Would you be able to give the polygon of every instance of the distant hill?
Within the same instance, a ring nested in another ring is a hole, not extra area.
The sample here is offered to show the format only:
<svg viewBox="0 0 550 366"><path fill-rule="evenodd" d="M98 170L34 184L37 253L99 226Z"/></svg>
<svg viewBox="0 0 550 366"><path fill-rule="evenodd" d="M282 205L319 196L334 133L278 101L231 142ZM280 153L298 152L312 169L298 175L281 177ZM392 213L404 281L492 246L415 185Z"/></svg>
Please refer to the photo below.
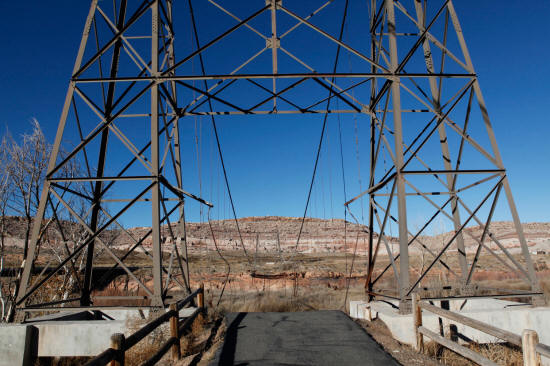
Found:
<svg viewBox="0 0 550 366"><path fill-rule="evenodd" d="M366 255L368 248L368 227L338 219L328 220L306 217L297 251L308 253L352 253L356 251L358 255ZM302 218L273 216L264 217L246 217L238 220L244 244L247 250L255 251L258 236L258 250L274 252L280 250L284 252L295 251ZM222 220L212 221L212 225L217 244L223 250L240 250L240 241L235 220ZM187 223L188 250L192 253L215 249L210 228L207 223ZM550 250L550 223L526 223L522 225L530 250ZM512 252L519 252L519 242L512 222L493 222L490 230L501 244ZM432 249L438 248L451 239L454 231L435 236L421 236L417 239ZM467 252L475 252L478 243L471 237L481 238L482 230L478 225L466 229L464 236ZM389 236L388 243L393 253L398 251L398 238ZM116 239L116 245L127 246L132 243L125 234ZM132 228L130 232L144 235L150 228ZM409 247L412 254L419 254L421 246L414 244ZM162 231L163 238L170 236L166 225ZM381 241L380 254L386 255L385 245ZM146 240L145 245L151 245L150 240ZM498 249L494 243L489 245L493 248ZM374 236L377 241L379 236L374 232ZM485 242L491 242L488 237Z"/></svg>
<svg viewBox="0 0 550 366"><path fill-rule="evenodd" d="M352 253L356 251L358 255L367 255L368 230L366 226L345 222L341 219L328 220L313 218L306 218L297 250L306 253ZM297 239L301 224L301 218L273 216L245 217L238 220L244 244L247 250L256 251L257 238L259 252L289 252L295 250ZM195 253L215 249L210 226L206 223L187 223L186 227L189 253ZM241 245L235 220L220 220L211 222L216 241L221 250L239 250ZM550 251L550 223L524 223L523 228L531 251L542 250ZM492 222L491 231L503 246L510 248L512 252L519 252L519 242L512 222ZM7 224L6 246L22 247L25 227L24 219L17 217L9 217ZM118 229L103 234L110 239L115 247L122 249L129 247L135 243L128 235ZM440 247L452 237L453 231L436 236L421 236L417 239L427 246L435 249ZM475 251L477 244L471 235L478 238L483 234L479 226L466 228L465 243L468 252ZM162 232L164 250L168 250L171 245L168 225L163 225ZM126 230L138 239L148 231L150 227L135 227ZM398 252L398 240L394 236L388 239L391 250ZM53 241L60 241L61 237L53 226L48 233ZM63 223L67 230L76 231L75 223ZM419 253L419 244L413 244L410 248L412 254ZM386 255L386 247L382 241L379 254ZM151 238L144 240L144 246L151 247ZM172 230L178 235L177 224L172 223ZM491 244L492 248L497 248L495 244ZM373 236L378 239L376 232Z"/></svg>

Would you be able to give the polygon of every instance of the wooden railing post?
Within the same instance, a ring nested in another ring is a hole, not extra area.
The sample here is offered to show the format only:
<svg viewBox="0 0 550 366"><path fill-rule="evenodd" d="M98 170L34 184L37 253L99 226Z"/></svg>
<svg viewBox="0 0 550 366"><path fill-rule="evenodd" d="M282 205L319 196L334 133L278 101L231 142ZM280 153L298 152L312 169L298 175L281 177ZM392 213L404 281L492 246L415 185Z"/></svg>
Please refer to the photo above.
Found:
<svg viewBox="0 0 550 366"><path fill-rule="evenodd" d="M416 345L415 350L422 353L424 347L423 340L423 335L419 331L419 327L422 326L422 310L419 305L420 305L420 295L417 293L412 293L412 304L413 318L414 332L416 340Z"/></svg>
<svg viewBox="0 0 550 366"><path fill-rule="evenodd" d="M204 283L201 283L200 286L201 291L197 294L197 304L199 308L203 309L204 307Z"/></svg>
<svg viewBox="0 0 550 366"><path fill-rule="evenodd" d="M124 334L116 333L111 336L111 348L115 350L116 352L115 358L111 361L110 366L125 366L125 353L124 346L125 338Z"/></svg>
<svg viewBox="0 0 550 366"><path fill-rule="evenodd" d="M539 366L541 362L540 355L536 351L536 347L539 342L538 335L536 331L528 329L525 329L522 334L522 348L523 354L524 366Z"/></svg>
<svg viewBox="0 0 550 366"><path fill-rule="evenodd" d="M172 360L179 360L181 357L180 341L179 332L179 326L178 322L179 316L177 309L177 305L174 303L169 306L170 311L175 312L170 318L170 334L172 338L176 338L178 340L171 346L172 352Z"/></svg>
<svg viewBox="0 0 550 366"><path fill-rule="evenodd" d="M373 321L372 312L371 306L370 305L372 304L368 304L368 305L365 310L366 310L366 314L367 318L369 321Z"/></svg>

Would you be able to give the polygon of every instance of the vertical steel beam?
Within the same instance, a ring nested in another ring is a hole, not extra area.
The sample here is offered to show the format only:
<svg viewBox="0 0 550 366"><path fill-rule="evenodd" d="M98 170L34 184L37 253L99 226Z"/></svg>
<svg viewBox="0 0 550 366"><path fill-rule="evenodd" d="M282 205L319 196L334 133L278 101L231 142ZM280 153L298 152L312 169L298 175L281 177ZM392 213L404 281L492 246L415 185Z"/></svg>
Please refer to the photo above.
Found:
<svg viewBox="0 0 550 366"><path fill-rule="evenodd" d="M183 240L179 239L183 236L185 237L185 218L184 199L181 195L180 200L178 225L178 241L177 239L176 245L183 243L182 253L181 254L185 263L183 267L183 271L182 275L187 288L185 290L190 294L189 270L187 240ZM175 172L178 188L183 190L183 175L181 161L181 151L179 129L179 117L175 115L174 126L174 151L176 172ZM168 60L168 67L171 68L175 64L174 35L172 32L173 27L172 4L172 0L166 0L167 13L169 25L168 28L169 35ZM171 81L171 88L173 100L177 101L177 90L175 81ZM175 75L175 71L169 73Z"/></svg>
<svg viewBox="0 0 550 366"><path fill-rule="evenodd" d="M369 193L369 235L367 271L369 274L369 282L366 284L369 301L373 299L372 293L373 287L372 279L373 263L374 228L374 216L375 210L373 201L374 199L374 192ZM370 169L369 190L373 187L375 178L376 168L375 155L376 137L376 114L372 114L370 117ZM371 10L369 28L373 29L376 15L376 0L371 0ZM373 78L371 85L370 109L372 109L376 93L377 79ZM371 34L371 58L376 61L376 37L373 30ZM371 72L375 74L376 68L371 64Z"/></svg>
<svg viewBox="0 0 550 366"><path fill-rule="evenodd" d="M277 29L277 22L276 18L277 10L277 3L282 0L267 0L271 2L271 28L272 34L271 38L272 60L272 71L274 75L278 73L278 69L277 50L278 46ZM277 91L276 84L276 80L277 79L273 78L273 93L275 96L273 99L273 110L277 110L277 99L276 95Z"/></svg>
<svg viewBox="0 0 550 366"><path fill-rule="evenodd" d="M455 187L456 180L452 173L446 173L447 186L452 198L451 206L452 208L454 231L458 231L461 225L460 214L458 208L458 203L456 194L452 193ZM438 131L445 170L449 171L453 170L445 126L445 123L438 123ZM464 284L467 282L468 270L468 266L463 234L461 231L456 239L457 241L457 252L459 263L461 268L462 280ZM431 74L435 73L433 59L430 47L429 41L426 37L423 42L424 59L426 64L427 71ZM439 97L439 89L435 78L429 78L430 89L434 105L434 109L441 114L441 109ZM415 8L420 32L425 31L425 11L420 1L414 1Z"/></svg>
<svg viewBox="0 0 550 366"><path fill-rule="evenodd" d="M22 264L23 270L22 276L15 294L16 301L19 301L26 293L29 282L34 259L36 252L41 227L44 216L48 196L50 187L50 181L46 179L42 188L39 205L37 211L33 225L28 253ZM49 173L55 168L58 154L60 149L61 142L65 127L75 88L75 83L70 83L65 100L49 161L47 178ZM87 18L85 24L79 48L73 69L73 75L80 69L91 27L97 6L98 0L92 0ZM9 321L13 321L13 310L9 317Z"/></svg>
<svg viewBox="0 0 550 366"><path fill-rule="evenodd" d="M518 235L522 252L527 268L529 274L532 290L539 291L540 287L529 252L522 226L513 197L507 176L506 176L502 182L516 230ZM502 159L495 136L477 77L473 84L473 88L478 102L493 152L498 168L504 169ZM447 5L453 26L455 30L462 52L470 73L475 73L473 65L463 34L453 3L450 1Z"/></svg>
<svg viewBox="0 0 550 366"><path fill-rule="evenodd" d="M157 306L163 306L162 291L162 257L160 233L160 208L159 155L159 90L158 81L155 81L151 89L151 177L153 185L151 189L152 197L152 233L153 255L153 276L154 296L150 305ZM151 52L151 77L158 77L159 73L158 57L159 47L159 0L156 0L151 7L152 23Z"/></svg>
<svg viewBox="0 0 550 366"><path fill-rule="evenodd" d="M80 302L81 306L87 306L91 305L90 297L93 286L92 282L93 264L95 241L92 241L88 246L86 254L86 260L84 280ZM90 220L90 227L93 233L97 230L99 217L101 210L101 202L103 185L103 181L96 181L93 194L93 207ZM104 129L101 135L100 149L96 174L97 177L103 177L106 161L107 147L109 136L109 129ZM115 43L111 62L110 78L116 78L118 71L120 53L122 49L122 39L119 38ZM107 97L104 108L105 114L104 119L107 120L111 118L116 82L110 82L108 88ZM125 20L127 4L127 0L121 0L117 22L117 28L122 29Z"/></svg>
<svg viewBox="0 0 550 366"><path fill-rule="evenodd" d="M400 281L399 291L400 303L400 311L406 312L410 306L406 306L405 299L410 284L409 271L408 238L405 183L402 171L404 164L401 106L399 79L397 77L391 81L391 87L393 112L396 168L396 179L398 207L398 220L399 234L400 256L400 269L399 273ZM390 68L392 73L396 73L399 64L398 60L395 17L394 0L386 0L385 4L387 15L389 37L390 59Z"/></svg>

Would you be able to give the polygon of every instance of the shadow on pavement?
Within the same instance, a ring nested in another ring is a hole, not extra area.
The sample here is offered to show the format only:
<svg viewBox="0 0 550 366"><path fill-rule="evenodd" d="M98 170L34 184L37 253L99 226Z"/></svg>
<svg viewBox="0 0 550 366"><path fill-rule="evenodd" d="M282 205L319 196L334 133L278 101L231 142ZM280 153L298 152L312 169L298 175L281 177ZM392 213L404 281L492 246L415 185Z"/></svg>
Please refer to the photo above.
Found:
<svg viewBox="0 0 550 366"><path fill-rule="evenodd" d="M222 366L229 365L234 365L234 361L237 341L237 337L238 329L240 329L239 325L245 317L246 317L247 313L241 311L235 318L228 327L226 332L224 344L221 352L218 365ZM246 364L239 364L244 366Z"/></svg>

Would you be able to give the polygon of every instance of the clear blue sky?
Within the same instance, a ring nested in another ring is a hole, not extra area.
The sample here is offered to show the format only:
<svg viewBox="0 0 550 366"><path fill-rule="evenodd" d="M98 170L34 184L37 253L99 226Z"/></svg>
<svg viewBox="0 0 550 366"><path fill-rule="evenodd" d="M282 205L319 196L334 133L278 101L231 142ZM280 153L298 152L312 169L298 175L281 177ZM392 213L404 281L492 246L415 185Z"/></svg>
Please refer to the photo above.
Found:
<svg viewBox="0 0 550 366"><path fill-rule="evenodd" d="M515 197L522 221L550 221L548 182L550 178L550 145L548 141L550 126L547 108L550 104L550 71L547 64L550 54L548 44L550 3L546 1L524 2L515 0L503 2L459 0L455 4L483 91ZM71 1L62 0L54 2L36 1L22 2L0 1L0 42L2 49L0 64L0 126L18 135L30 129L30 118L38 118L49 140L53 140L89 4L86 0ZM319 115L300 120L293 116L275 119L220 118L218 124L238 216L282 215L287 216L302 216L322 121ZM336 148L338 135L336 117L330 117L327 143L334 152L325 154L321 162L321 174L314 193L310 214L317 217L343 216L343 199L340 167ZM203 196L219 203L213 217L229 217L227 200L217 193L220 182L215 174L209 175L216 157L211 145L209 122L204 118L203 159ZM344 140L348 142L345 151L348 198L359 192L355 154L353 118L346 116L344 121ZM183 160L190 171L186 188L198 194L197 166L192 142L194 131L194 121L183 129L186 145ZM365 117L358 117L363 183L365 187L368 167L367 145L369 137ZM191 220L199 220L197 210L190 213ZM340 15L334 17L333 29L337 29ZM126 224L147 224L136 217L135 221ZM253 8L260 7L264 0L256 0ZM239 2L239 12L243 14L243 2ZM204 6L195 1L198 12ZM505 215L494 219L509 219Z"/></svg>

